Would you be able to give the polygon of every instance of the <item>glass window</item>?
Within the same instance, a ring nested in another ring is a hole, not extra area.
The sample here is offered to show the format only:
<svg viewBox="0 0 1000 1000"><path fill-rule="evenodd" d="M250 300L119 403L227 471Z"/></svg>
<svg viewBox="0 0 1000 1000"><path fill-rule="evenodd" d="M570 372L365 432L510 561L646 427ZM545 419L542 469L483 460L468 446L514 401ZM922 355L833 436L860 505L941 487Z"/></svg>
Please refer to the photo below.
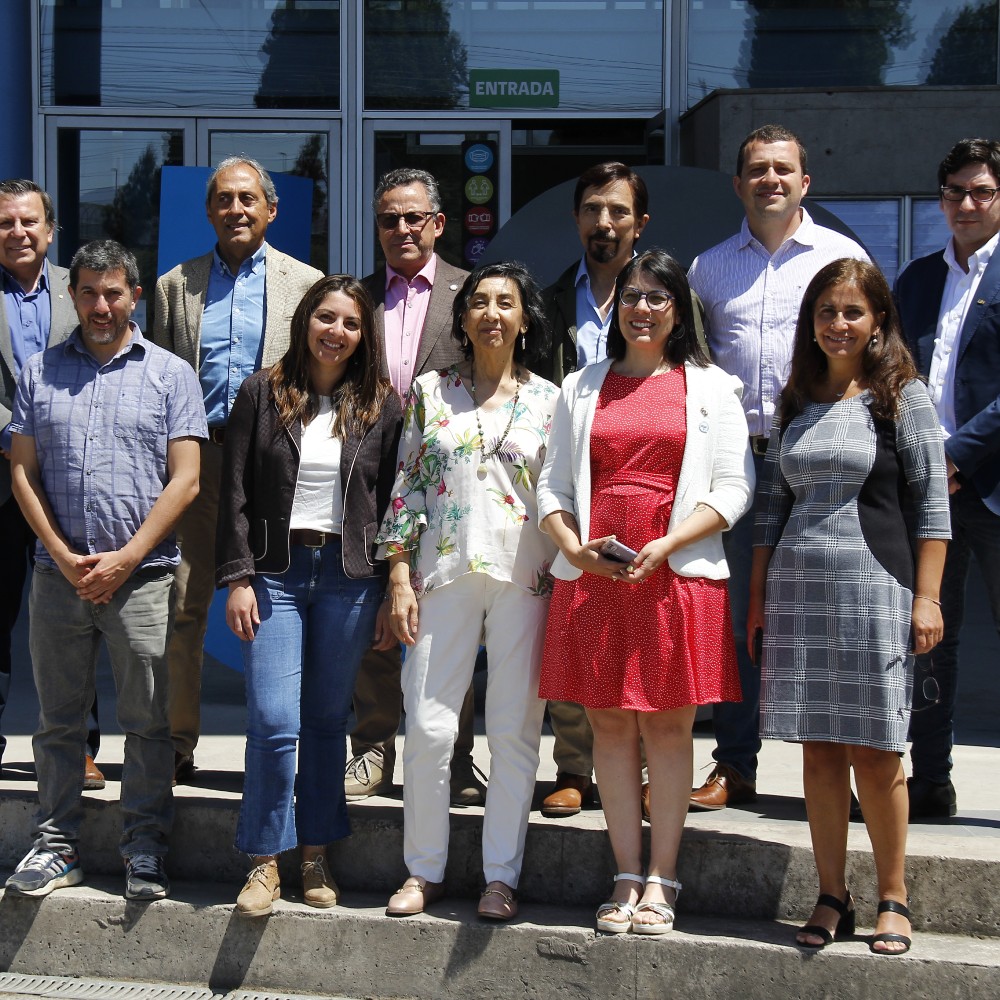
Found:
<svg viewBox="0 0 1000 1000"><path fill-rule="evenodd" d="M662 106L663 0L425 0L365 0L365 106L370 109L526 108L659 110Z"/></svg>
<svg viewBox="0 0 1000 1000"><path fill-rule="evenodd" d="M340 0L212 0L208 3L185 0L40 0L41 104L116 107L142 107L338 108L340 95Z"/></svg>
<svg viewBox="0 0 1000 1000"><path fill-rule="evenodd" d="M135 318L141 329L150 329L152 293L155 285L159 229L160 173L163 165L183 165L183 132L179 130L117 130L60 128L57 137L59 238L57 262L67 267L75 251L83 244L95 239L115 239L134 253L140 267L140 283L145 292L137 307Z"/></svg>
<svg viewBox="0 0 1000 1000"><path fill-rule="evenodd" d="M330 199L328 171L329 159L329 143L327 133L221 131L214 130L209 133L209 164L216 165L227 156L240 155L256 159L269 173L284 173L313 179L313 197L310 263L327 274L329 263Z"/></svg>
<svg viewBox="0 0 1000 1000"><path fill-rule="evenodd" d="M904 85L965 85L997 83L998 0L809 0L689 0L688 107L716 89Z"/></svg>
<svg viewBox="0 0 1000 1000"><path fill-rule="evenodd" d="M880 200L868 199L816 199L815 203L834 214L853 231L875 262L879 265L890 284L894 281L899 267L900 239L900 204L898 198Z"/></svg>
<svg viewBox="0 0 1000 1000"><path fill-rule="evenodd" d="M943 249L950 238L951 234L939 205L938 199L914 199L912 203L911 224L912 238L911 260Z"/></svg>

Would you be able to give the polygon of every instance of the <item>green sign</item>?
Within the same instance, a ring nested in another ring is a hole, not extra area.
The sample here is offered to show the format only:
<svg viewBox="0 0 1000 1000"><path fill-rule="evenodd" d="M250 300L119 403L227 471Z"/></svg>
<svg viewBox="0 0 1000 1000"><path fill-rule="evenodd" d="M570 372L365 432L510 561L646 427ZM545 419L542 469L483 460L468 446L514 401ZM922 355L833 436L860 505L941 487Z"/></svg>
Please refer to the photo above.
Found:
<svg viewBox="0 0 1000 1000"><path fill-rule="evenodd" d="M491 69L476 69L469 72L469 107L490 108L543 108L559 106L559 70Z"/></svg>

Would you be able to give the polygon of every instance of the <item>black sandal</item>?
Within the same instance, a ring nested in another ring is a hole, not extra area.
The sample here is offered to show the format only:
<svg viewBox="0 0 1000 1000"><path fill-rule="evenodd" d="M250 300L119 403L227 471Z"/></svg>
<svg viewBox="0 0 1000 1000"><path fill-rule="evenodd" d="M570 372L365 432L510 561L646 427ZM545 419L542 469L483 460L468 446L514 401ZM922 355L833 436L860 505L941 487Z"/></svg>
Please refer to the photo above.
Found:
<svg viewBox="0 0 1000 1000"><path fill-rule="evenodd" d="M878 955L896 956L904 954L910 949L912 942L910 937L899 933L884 932L872 935L869 945L871 952ZM899 914L912 923L909 910L907 906L894 900L883 900L878 903L877 914L891 912ZM900 942L905 946L898 951L879 949L875 948L876 942Z"/></svg>
<svg viewBox="0 0 1000 1000"><path fill-rule="evenodd" d="M831 934L827 928L819 925L805 925L797 931L796 943L800 946L808 948L821 948L833 943L837 939L854 935L856 924L856 913L849 889L846 898L842 901L829 894L821 894L818 898L816 906L824 906L834 910L840 914L840 918L835 933ZM798 936L804 934L813 935L822 939L822 944L815 944L798 940Z"/></svg>

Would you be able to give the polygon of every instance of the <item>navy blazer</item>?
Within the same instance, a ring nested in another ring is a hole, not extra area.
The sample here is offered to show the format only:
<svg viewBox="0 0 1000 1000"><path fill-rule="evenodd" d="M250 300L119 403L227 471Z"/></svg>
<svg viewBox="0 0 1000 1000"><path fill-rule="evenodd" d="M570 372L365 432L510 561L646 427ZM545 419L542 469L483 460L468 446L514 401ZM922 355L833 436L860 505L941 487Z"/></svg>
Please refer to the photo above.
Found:
<svg viewBox="0 0 1000 1000"><path fill-rule="evenodd" d="M959 335L954 377L954 402L957 431L945 443L946 454L992 512L1000 516L1000 252L994 252L984 273ZM912 261L898 277L894 291L905 337L924 377L929 376L941 305L948 270L942 251Z"/></svg>

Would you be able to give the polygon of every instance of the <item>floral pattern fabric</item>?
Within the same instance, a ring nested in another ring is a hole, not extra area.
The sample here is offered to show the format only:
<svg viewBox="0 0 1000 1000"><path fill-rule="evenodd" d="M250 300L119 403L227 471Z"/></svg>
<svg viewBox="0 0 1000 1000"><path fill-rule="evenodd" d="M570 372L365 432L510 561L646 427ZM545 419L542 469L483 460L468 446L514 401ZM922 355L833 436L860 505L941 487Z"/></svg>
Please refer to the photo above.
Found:
<svg viewBox="0 0 1000 1000"><path fill-rule="evenodd" d="M558 389L551 383L533 374L520 388L513 421L498 455L491 454L512 417L513 399L494 411L479 410L479 418L486 441L486 474L480 479L482 459L481 441L471 394L456 366L442 371L425 373L413 382L406 402L399 451L399 466L390 504L377 537L382 557L411 550L411 584L418 597L469 572L481 572L544 597L550 596L553 582L548 569L557 550L553 541L538 529L536 486L549 435Z"/></svg>

